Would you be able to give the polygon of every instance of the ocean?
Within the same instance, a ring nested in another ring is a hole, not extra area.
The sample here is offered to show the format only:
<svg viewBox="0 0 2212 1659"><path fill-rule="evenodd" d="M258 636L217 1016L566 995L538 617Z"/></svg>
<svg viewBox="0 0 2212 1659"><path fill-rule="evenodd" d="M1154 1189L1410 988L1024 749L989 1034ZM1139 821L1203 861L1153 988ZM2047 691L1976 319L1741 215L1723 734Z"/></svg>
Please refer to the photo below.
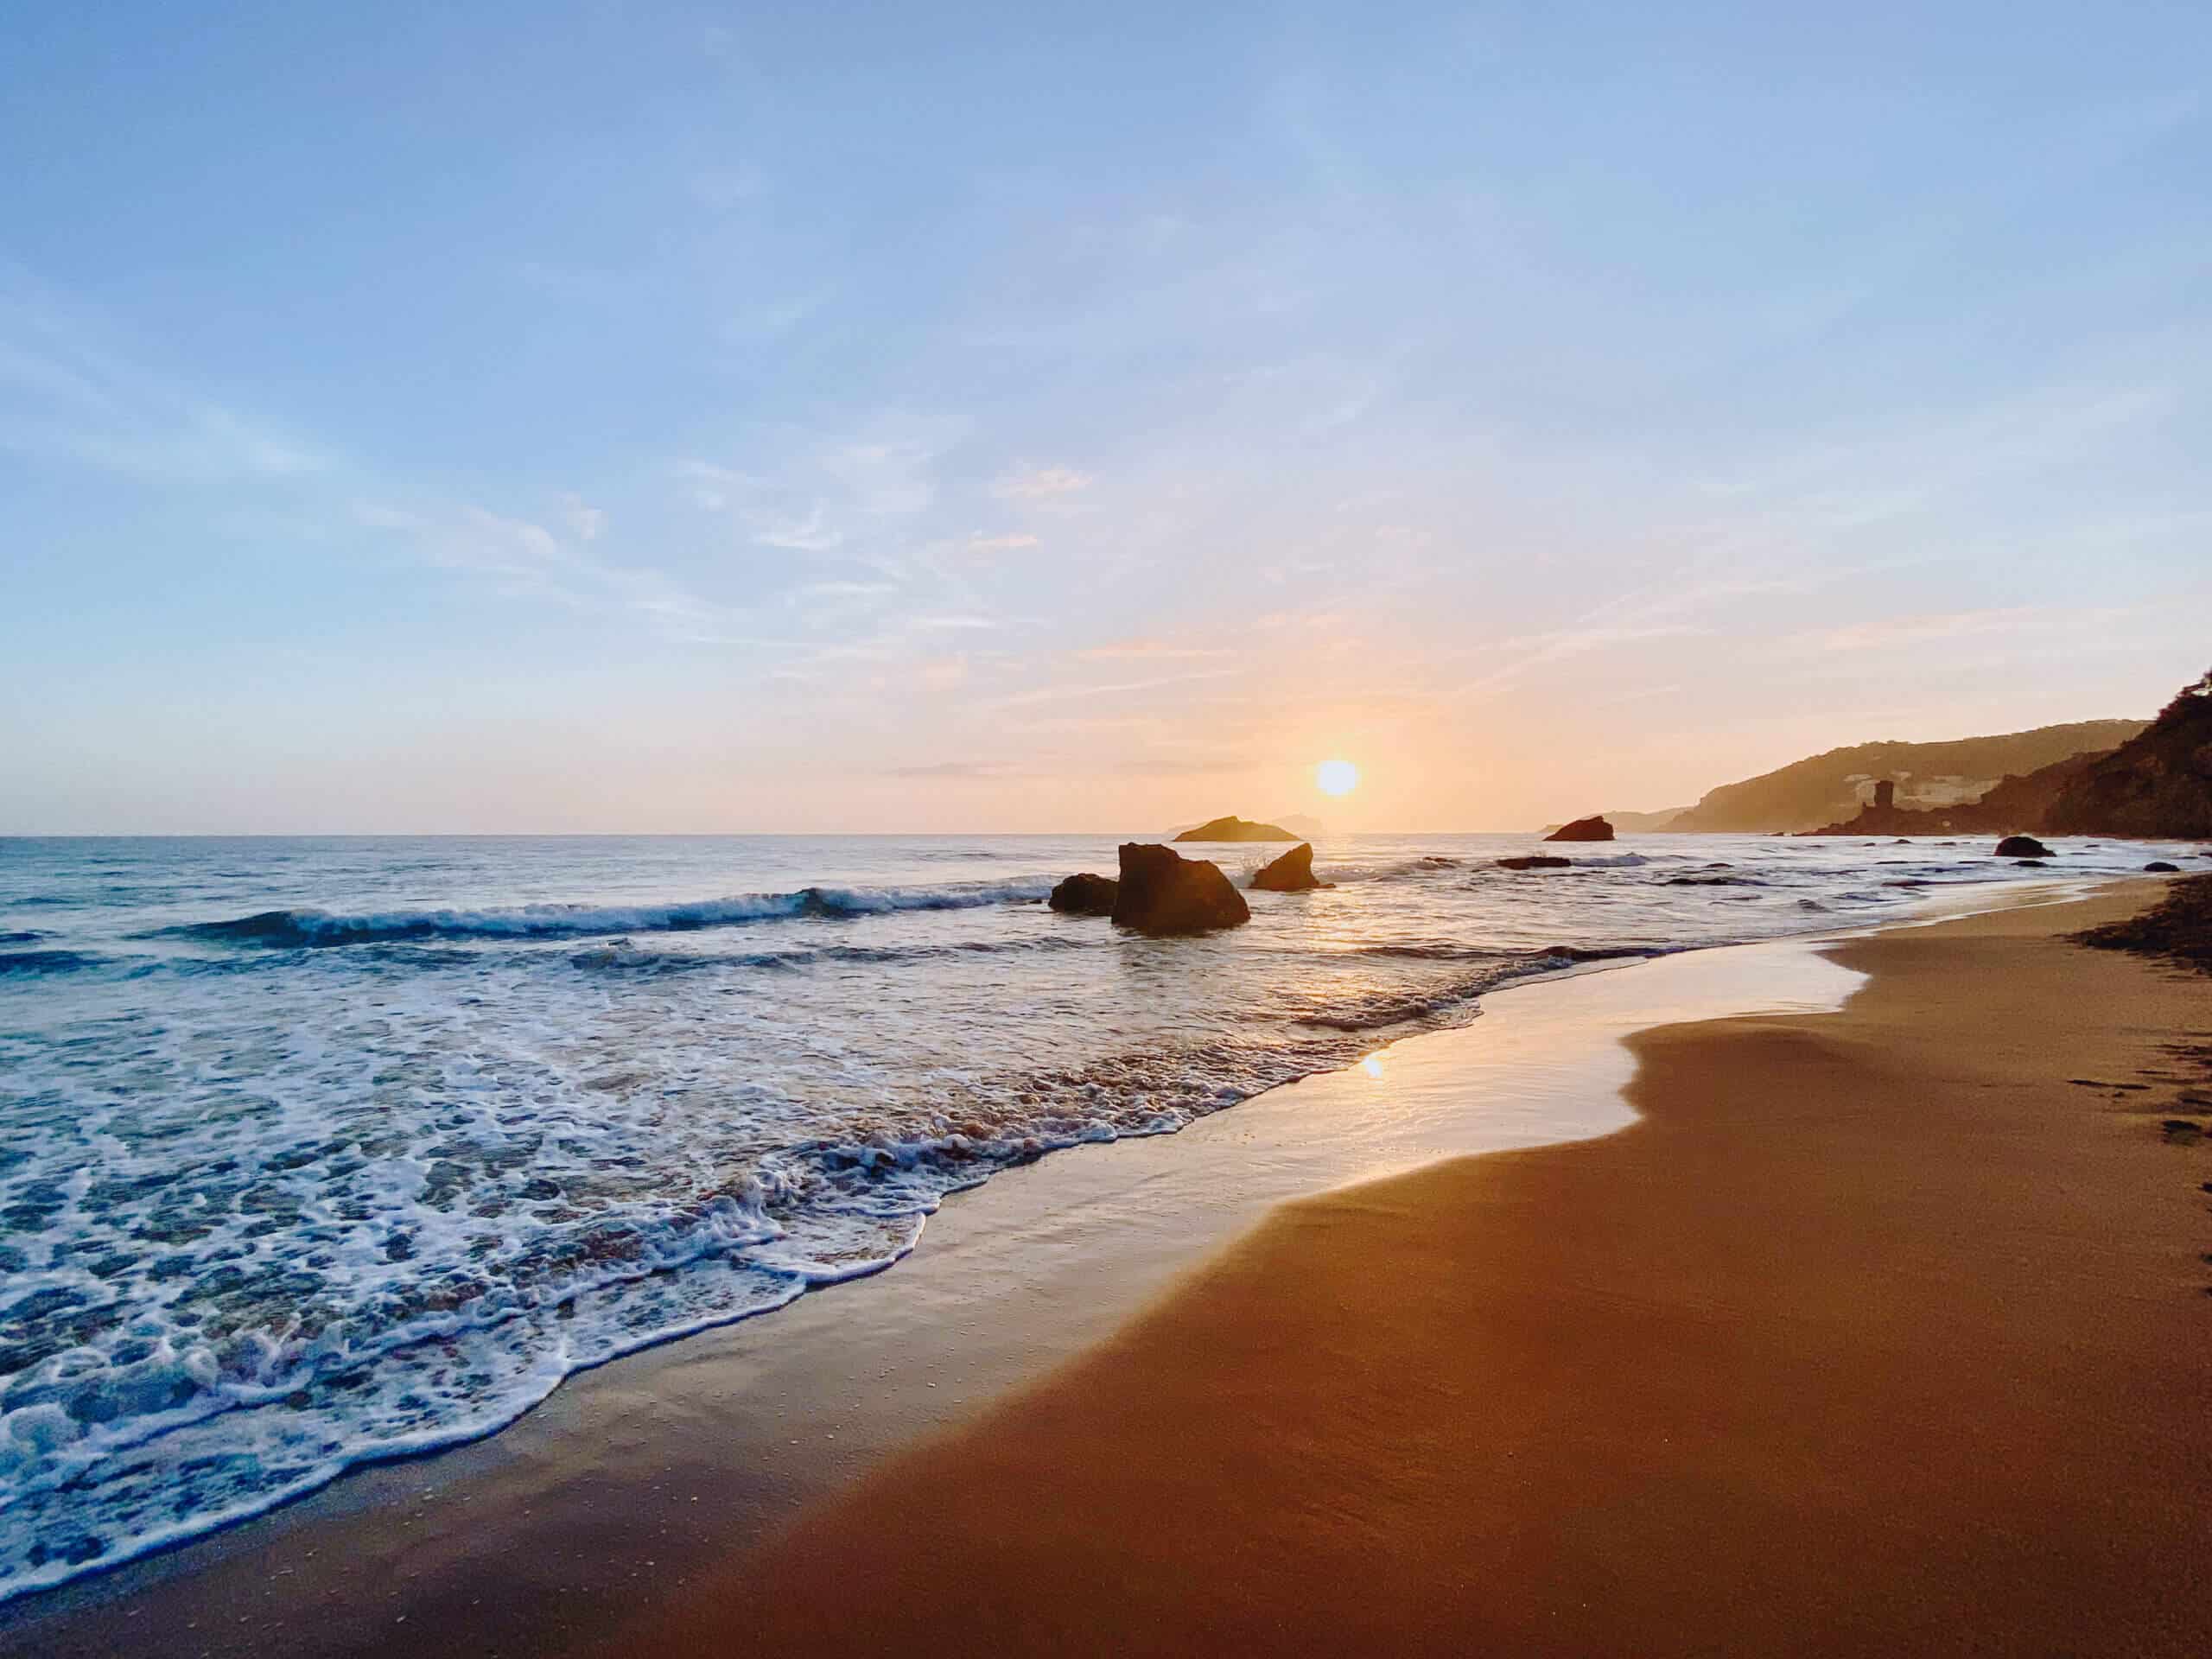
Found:
<svg viewBox="0 0 2212 1659"><path fill-rule="evenodd" d="M1496 861L1535 847L1529 836L1357 836L1318 844L1324 893L1254 895L1249 926L1196 939L1145 940L1040 902L1061 875L1115 869L1116 836L0 839L0 1600L265 1510L356 1465L483 1436L513 1421L575 1371L896 1262L944 1198L1008 1166L1083 1143L1168 1133L1283 1082L1351 1064L1396 1038L1476 1020L1484 991L1573 965L1902 918L1958 885L2117 874L2189 850L2063 841L2049 868L1994 860L1987 839L1904 843L1745 836L1650 837L1562 848L1568 868L1515 873ZM1279 849L1200 848L1239 876Z"/></svg>

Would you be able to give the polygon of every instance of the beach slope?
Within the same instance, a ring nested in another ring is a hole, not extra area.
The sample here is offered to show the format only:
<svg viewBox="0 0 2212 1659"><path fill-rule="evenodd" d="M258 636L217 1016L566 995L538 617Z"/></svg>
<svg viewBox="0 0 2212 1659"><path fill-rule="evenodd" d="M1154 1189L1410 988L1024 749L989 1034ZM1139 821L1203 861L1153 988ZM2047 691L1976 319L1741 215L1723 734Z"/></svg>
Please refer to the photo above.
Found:
<svg viewBox="0 0 2212 1659"><path fill-rule="evenodd" d="M1601 1140L1465 1159L1287 1205L1120 1333L957 1433L914 1448L824 1503L623 1651L1623 1654L1987 1652L2196 1655L2212 1650L2212 1440L2211 1154L2201 1135L2161 1127L2202 1096L2212 1046L2212 981L2065 942L2064 933L2142 907L2157 892L2134 886L2091 900L1890 932L1833 948L1870 979L1843 1012L1669 1026L1636 1038L1635 1126Z"/></svg>

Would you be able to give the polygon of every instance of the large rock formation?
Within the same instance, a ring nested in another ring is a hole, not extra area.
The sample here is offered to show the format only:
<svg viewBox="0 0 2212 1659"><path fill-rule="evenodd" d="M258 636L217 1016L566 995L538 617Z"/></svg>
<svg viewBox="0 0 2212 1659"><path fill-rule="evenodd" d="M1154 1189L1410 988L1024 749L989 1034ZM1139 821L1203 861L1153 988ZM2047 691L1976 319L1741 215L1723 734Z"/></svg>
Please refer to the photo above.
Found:
<svg viewBox="0 0 2212 1659"><path fill-rule="evenodd" d="M1067 877L1054 887L1047 903L1053 911L1084 916L1108 915L1114 910L1120 886L1116 880L1093 873L1083 873Z"/></svg>
<svg viewBox="0 0 2212 1659"><path fill-rule="evenodd" d="M1897 808L1929 812L1986 798L2002 779L2030 774L2076 755L2108 753L2144 730L2145 722L2128 719L2076 722L2012 734L1929 743L1871 742L1832 750L1743 781L1714 788L1666 826L1672 832L1802 832L1853 817L1880 780L1896 782ZM1923 818L1920 834L1934 827Z"/></svg>
<svg viewBox="0 0 2212 1659"><path fill-rule="evenodd" d="M1167 846L1125 842L1119 849L1120 884L1111 914L1114 923L1150 934L1188 934L1241 924L1249 919L1249 906L1217 866L1208 861L1185 860Z"/></svg>
<svg viewBox="0 0 2212 1659"><path fill-rule="evenodd" d="M1313 849L1310 843L1301 843L1262 868L1253 877L1249 885L1253 889L1281 892L1307 892L1331 885L1320 882L1313 872Z"/></svg>
<svg viewBox="0 0 2212 1659"><path fill-rule="evenodd" d="M1215 819L1177 835L1173 838L1176 842L1227 842L1280 841L1291 842L1300 838L1280 826L1270 823L1245 820L1232 815Z"/></svg>
<svg viewBox="0 0 2212 1659"><path fill-rule="evenodd" d="M1686 807L1675 807L1652 811L1607 809L1600 815L1614 826L1616 833L1640 834L1665 832L1674 828L1676 820L1692 809ZM1548 836L1563 826L1556 823L1543 826L1541 833Z"/></svg>
<svg viewBox="0 0 2212 1659"><path fill-rule="evenodd" d="M2069 781L2050 809L2042 828L2055 834L2094 834L2163 838L2212 838L2212 671L2181 690L2145 731L2090 765Z"/></svg>
<svg viewBox="0 0 2212 1659"><path fill-rule="evenodd" d="M1604 817L1599 816L1575 820L1565 824L1543 838L1548 842L1609 842L1614 839L1614 828Z"/></svg>
<svg viewBox="0 0 2212 1659"><path fill-rule="evenodd" d="M1803 833L1822 836L1920 835L2023 832L2044 828L2050 809L2068 785L2103 757L2087 753L2071 756L2024 775L2006 777L1978 799L1923 810L1895 805L1893 791L1890 804L1884 805L1879 787L1874 802L1853 817Z"/></svg>
<svg viewBox="0 0 2212 1659"><path fill-rule="evenodd" d="M2126 836L2151 838L2212 838L2212 672L2180 692L2153 721L2110 751L2075 754L2023 775L2007 777L1977 800L1923 811L1876 804L1810 833L1829 835L1974 833Z"/></svg>

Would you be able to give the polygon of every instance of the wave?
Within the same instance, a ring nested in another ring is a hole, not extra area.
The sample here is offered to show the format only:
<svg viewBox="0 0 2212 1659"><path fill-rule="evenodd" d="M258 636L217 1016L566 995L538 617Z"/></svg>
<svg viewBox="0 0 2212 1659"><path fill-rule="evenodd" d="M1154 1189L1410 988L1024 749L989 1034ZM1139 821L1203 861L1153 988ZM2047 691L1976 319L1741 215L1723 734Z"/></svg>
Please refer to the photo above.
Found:
<svg viewBox="0 0 2212 1659"><path fill-rule="evenodd" d="M1314 869L1320 879L1340 885L1365 882L1380 882L1428 876L1465 867L1467 860L1440 855L1423 855L1371 868L1342 864L1317 865Z"/></svg>
<svg viewBox="0 0 2212 1659"><path fill-rule="evenodd" d="M900 911L957 909L1042 900L1053 885L1048 877L916 887L847 888L810 887L792 892L749 894L667 905L609 906L538 904L509 908L406 910L345 915L309 908L271 910L226 919L166 927L147 936L276 948L316 948L436 938L560 938L596 935L690 931L764 920L849 918Z"/></svg>
<svg viewBox="0 0 2212 1659"><path fill-rule="evenodd" d="M852 964L891 964L975 956L1085 949L1096 940L1071 934L1048 934L1034 938L1007 940L965 940L950 944L899 947L837 946L748 952L665 950L640 947L626 937L578 951L568 957L571 966L587 969L674 971L715 968L798 969L823 962ZM473 962L480 958L469 952L464 959Z"/></svg>
<svg viewBox="0 0 2212 1659"><path fill-rule="evenodd" d="M17 930L0 933L0 944L11 946L34 944L41 939L52 937L50 933L38 930Z"/></svg>
<svg viewBox="0 0 2212 1659"><path fill-rule="evenodd" d="M19 975L26 976L75 971L100 966L104 959L95 955L67 950L37 950L0 953L0 975Z"/></svg>

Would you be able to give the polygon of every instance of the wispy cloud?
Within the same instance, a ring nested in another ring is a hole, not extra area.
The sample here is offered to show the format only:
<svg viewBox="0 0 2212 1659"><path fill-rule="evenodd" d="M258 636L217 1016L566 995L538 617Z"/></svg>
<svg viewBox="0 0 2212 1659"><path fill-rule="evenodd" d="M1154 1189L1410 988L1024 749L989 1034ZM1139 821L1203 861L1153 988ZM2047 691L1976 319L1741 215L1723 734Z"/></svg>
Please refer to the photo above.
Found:
<svg viewBox="0 0 2212 1659"><path fill-rule="evenodd" d="M336 460L322 448L138 363L98 321L42 287L20 269L0 264L0 448L40 460L79 465L151 483L219 483L246 480L292 480L335 470Z"/></svg>
<svg viewBox="0 0 2212 1659"><path fill-rule="evenodd" d="M1071 654L1079 661L1155 660L1188 660L1226 658L1236 654L1230 648L1185 646L1154 639L1130 639L1079 649Z"/></svg>
<svg viewBox="0 0 2212 1659"><path fill-rule="evenodd" d="M1017 532L996 535L975 534L970 536L963 545L963 550L970 556L988 556L1036 548L1040 545L1040 538L1033 534Z"/></svg>
<svg viewBox="0 0 2212 1659"><path fill-rule="evenodd" d="M770 514L753 516L750 524L751 540L760 545L798 551L818 552L833 550L843 543L843 534L828 524L825 509L818 502L801 518L785 518Z"/></svg>
<svg viewBox="0 0 2212 1659"><path fill-rule="evenodd" d="M1225 669L1173 675L1116 683L1046 686L1014 694L995 700L999 707L1020 707L1088 697L1116 696L1228 677L1236 671Z"/></svg>
<svg viewBox="0 0 2212 1659"><path fill-rule="evenodd" d="M580 540L588 542L595 540L605 528L607 516L605 512L587 503L581 496L573 493L566 493L559 499L562 514L571 532Z"/></svg>
<svg viewBox="0 0 2212 1659"><path fill-rule="evenodd" d="M992 486L992 493L1000 499L1031 502L1061 500L1086 492L1095 481L1091 476L1065 466L1023 466L1000 477Z"/></svg>
<svg viewBox="0 0 2212 1659"><path fill-rule="evenodd" d="M2127 614L2124 607L2099 610L2050 607L2020 607L1898 616L1797 635L1779 643L1783 651L1796 645L1828 652L1860 652L1912 647L1973 637L2029 633L2060 629L2093 631Z"/></svg>
<svg viewBox="0 0 2212 1659"><path fill-rule="evenodd" d="M1523 679L1538 669L1597 652L1652 639L1703 633L1706 630L1684 625L1653 625L1637 626L1587 626L1566 629L1502 642L1491 649L1499 653L1520 652L1514 659L1457 688L1452 695L1463 697L1500 690Z"/></svg>
<svg viewBox="0 0 2212 1659"><path fill-rule="evenodd" d="M887 775L901 778L950 781L1003 778L1013 774L1017 769L1005 763L962 760L952 760L887 768Z"/></svg>
<svg viewBox="0 0 2212 1659"><path fill-rule="evenodd" d="M579 612L638 617L665 637L700 645L739 645L772 649L796 644L762 637L752 612L702 598L658 570L615 563L592 551L582 537L565 539L543 524L473 505L429 508L367 500L355 503L351 514L358 524L400 536L413 556L436 566L485 579L503 594L553 602Z"/></svg>

